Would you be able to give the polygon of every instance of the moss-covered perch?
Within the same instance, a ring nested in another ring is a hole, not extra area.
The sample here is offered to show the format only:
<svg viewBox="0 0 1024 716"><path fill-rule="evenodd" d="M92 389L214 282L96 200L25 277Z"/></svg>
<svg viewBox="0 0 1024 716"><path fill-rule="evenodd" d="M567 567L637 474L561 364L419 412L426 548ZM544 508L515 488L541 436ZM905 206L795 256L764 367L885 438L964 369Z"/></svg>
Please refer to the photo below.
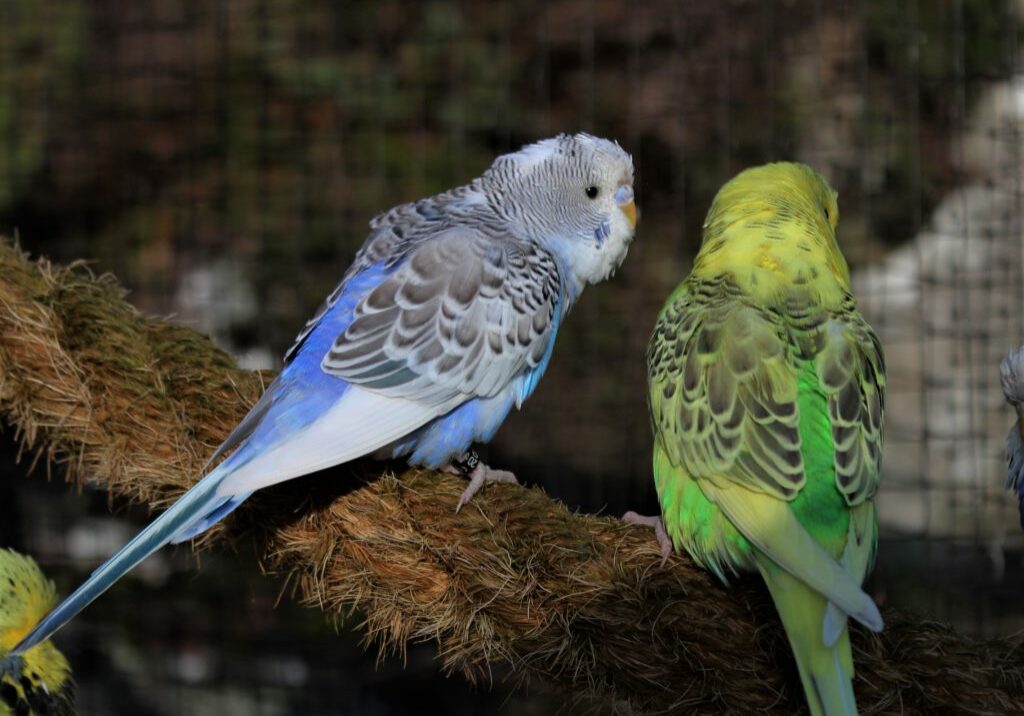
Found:
<svg viewBox="0 0 1024 716"><path fill-rule="evenodd" d="M258 493L226 526L213 531L207 542L253 535L265 548L264 569L293 578L304 601L337 616L354 604L365 614L368 635L384 647L401 649L407 640L435 639L444 666L474 681L487 676L491 663L505 663L523 677L540 676L580 695L592 695L623 712L802 712L803 700L787 644L765 591L755 579L743 580L728 592L685 558L675 557L662 567L652 534L612 519L573 514L539 490L505 486L489 488L458 516L452 511L464 483L453 477L413 470L397 478L377 475L381 467L366 463ZM43 261L33 264L6 241L0 241L0 413L26 443L73 478L154 507L164 507L194 480L205 459L258 396L265 377L239 370L228 356L193 331L139 315L124 300L122 291L111 277L96 278L82 267L56 268ZM880 638L854 628L857 697L864 713L1024 713L1024 650L1006 641L979 642L959 636L945 626L916 620L889 610Z"/></svg>

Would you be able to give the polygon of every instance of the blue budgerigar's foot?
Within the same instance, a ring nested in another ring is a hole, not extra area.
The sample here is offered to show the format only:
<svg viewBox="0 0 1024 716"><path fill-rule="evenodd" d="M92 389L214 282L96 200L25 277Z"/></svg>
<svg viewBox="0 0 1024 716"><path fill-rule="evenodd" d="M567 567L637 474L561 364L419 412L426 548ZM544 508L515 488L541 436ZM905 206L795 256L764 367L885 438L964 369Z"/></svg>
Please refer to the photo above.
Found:
<svg viewBox="0 0 1024 716"><path fill-rule="evenodd" d="M624 514L622 518L625 522L636 525L648 527L653 529L657 539L662 557L662 566L667 561L673 550L673 544L664 527L664 524L660 516L647 516L641 515L633 511L629 511Z"/></svg>
<svg viewBox="0 0 1024 716"><path fill-rule="evenodd" d="M469 503L478 491L487 484L498 483L519 484L513 472L492 469L482 462L477 462L468 475L470 482L461 495L456 508L456 514L460 511L462 507ZM455 471L462 473L456 465Z"/></svg>

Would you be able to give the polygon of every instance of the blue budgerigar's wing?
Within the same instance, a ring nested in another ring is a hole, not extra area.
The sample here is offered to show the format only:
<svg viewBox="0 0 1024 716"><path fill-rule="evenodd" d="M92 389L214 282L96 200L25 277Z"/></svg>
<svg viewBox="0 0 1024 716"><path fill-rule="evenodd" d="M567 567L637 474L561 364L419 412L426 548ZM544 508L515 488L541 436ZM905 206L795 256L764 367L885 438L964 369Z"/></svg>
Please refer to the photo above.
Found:
<svg viewBox="0 0 1024 716"><path fill-rule="evenodd" d="M286 368L307 348L307 340L344 297L350 298L362 292L363 275L370 269L398 265L420 246L433 240L446 224L445 220L458 215L460 208L480 201L471 185L457 188L445 193L398 206L374 218L371 222L371 231L340 282L325 299L306 323L284 355L283 361ZM275 402L278 392L285 388L279 380L270 385L258 402L209 459L208 466L243 443L260 424Z"/></svg>
<svg viewBox="0 0 1024 716"><path fill-rule="evenodd" d="M420 245L395 272L366 296L356 308L354 319L323 359L323 371L379 394L429 403L444 402L456 395L490 397L497 394L519 375L542 363L557 324L561 293L556 263L551 255L534 245L495 240L473 230L452 227L431 241Z"/></svg>
<svg viewBox="0 0 1024 716"><path fill-rule="evenodd" d="M471 398L493 397L546 360L554 336L560 305L559 277L554 259L544 250L508 239L495 239L473 230L450 227L416 246L353 306L349 323L326 343L320 334L332 325L326 320L311 334L297 359L286 371L312 371L346 386L344 393L295 434L254 451L247 445L239 449L253 455L224 478L217 491L222 496L234 496L365 455L400 439ZM262 421L280 421L275 406Z"/></svg>
<svg viewBox="0 0 1024 716"><path fill-rule="evenodd" d="M373 218L370 224L371 231L340 282L306 324L284 356L285 365L289 364L301 350L310 334L346 291L351 278L372 266L396 265L423 244L433 241L440 232L445 232L452 222L459 223L461 216L486 201L476 185L471 184L452 189L440 194L397 206Z"/></svg>

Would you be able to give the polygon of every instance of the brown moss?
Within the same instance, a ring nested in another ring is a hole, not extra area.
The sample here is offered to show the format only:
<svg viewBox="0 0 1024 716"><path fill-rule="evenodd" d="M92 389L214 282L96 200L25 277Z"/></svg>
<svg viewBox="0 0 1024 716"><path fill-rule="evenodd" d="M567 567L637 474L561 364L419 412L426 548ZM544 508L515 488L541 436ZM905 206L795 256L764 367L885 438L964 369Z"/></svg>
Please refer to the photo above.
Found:
<svg viewBox="0 0 1024 716"><path fill-rule="evenodd" d="M435 640L443 666L474 681L486 680L495 661L507 664L522 678L539 677L619 713L803 711L803 699L788 646L767 595L756 579L744 579L727 591L687 559L675 556L663 567L650 533L609 518L574 514L536 488L490 487L458 516L453 509L463 484L452 477L413 469L395 478L376 464L359 463L258 493L227 525L212 531L203 546L227 539L255 538L267 572L288 577L301 601L339 618L358 606L367 638L385 652L402 651L409 640ZM137 314L113 278L93 276L82 264L65 268L30 261L7 242L0 242L0 414L13 426L24 445L75 480L83 480L114 495L163 508L193 482L207 456L258 397L268 377L239 370L230 358L197 333ZM863 713L946 713L987 714L1024 712L1024 659L1018 643L970 640L941 625L887 610L887 630L879 637L854 627L857 697Z"/></svg>

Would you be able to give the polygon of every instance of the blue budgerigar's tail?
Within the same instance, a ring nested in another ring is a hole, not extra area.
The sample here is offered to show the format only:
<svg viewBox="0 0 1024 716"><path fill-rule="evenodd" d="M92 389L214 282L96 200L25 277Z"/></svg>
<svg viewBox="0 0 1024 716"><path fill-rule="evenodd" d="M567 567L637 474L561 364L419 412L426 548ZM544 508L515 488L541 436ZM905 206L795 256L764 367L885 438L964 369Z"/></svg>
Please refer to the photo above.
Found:
<svg viewBox="0 0 1024 716"><path fill-rule="evenodd" d="M9 657L17 656L45 641L105 591L122 576L147 557L168 543L183 540L210 526L239 504L241 500L237 497L217 495L217 488L225 474L219 467L195 485L176 502L91 574L83 584L59 604L28 633L11 651ZM230 509L224 509L230 503Z"/></svg>

